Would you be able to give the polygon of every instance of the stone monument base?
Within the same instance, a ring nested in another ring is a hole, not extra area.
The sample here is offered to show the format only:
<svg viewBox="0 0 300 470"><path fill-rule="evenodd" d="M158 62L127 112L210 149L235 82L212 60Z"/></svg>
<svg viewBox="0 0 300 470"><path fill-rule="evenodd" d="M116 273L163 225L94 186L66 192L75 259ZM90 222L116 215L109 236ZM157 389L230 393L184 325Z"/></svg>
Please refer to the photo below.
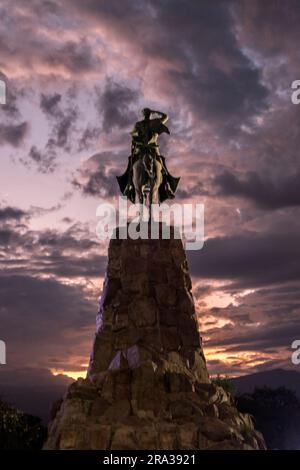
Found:
<svg viewBox="0 0 300 470"><path fill-rule="evenodd" d="M97 320L97 328L87 378L76 381L68 389L64 398L54 409L45 449L137 450L234 449L266 449L262 435L254 429L253 423L249 415L238 413L231 395L210 381L200 339L192 292L192 286L182 242L172 233L171 239L146 240L112 239L109 246L107 270Z"/></svg>

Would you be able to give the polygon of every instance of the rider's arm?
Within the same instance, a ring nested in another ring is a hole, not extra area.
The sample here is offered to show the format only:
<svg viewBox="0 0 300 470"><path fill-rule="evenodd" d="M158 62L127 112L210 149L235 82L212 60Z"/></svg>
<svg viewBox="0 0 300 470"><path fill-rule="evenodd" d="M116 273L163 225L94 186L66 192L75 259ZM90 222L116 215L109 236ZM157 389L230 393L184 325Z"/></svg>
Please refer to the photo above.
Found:
<svg viewBox="0 0 300 470"><path fill-rule="evenodd" d="M158 114L160 117L161 122L164 124L168 121L168 115L162 112L158 111L156 111L152 110L152 113Z"/></svg>

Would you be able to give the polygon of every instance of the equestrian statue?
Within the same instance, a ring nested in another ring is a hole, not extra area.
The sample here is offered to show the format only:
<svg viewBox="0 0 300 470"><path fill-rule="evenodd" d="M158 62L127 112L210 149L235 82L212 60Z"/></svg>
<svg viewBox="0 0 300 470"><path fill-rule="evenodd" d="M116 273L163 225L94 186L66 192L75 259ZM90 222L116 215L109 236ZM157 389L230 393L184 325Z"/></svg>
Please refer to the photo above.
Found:
<svg viewBox="0 0 300 470"><path fill-rule="evenodd" d="M132 138L131 149L131 154L128 158L128 164L125 173L117 178L121 193L127 197L133 203L138 202L151 208L152 203L161 203L167 199L173 199L180 179L172 176L169 172L166 165L165 158L160 153L158 142L158 136L164 132L170 134L169 128L165 125L169 117L164 113L146 108L142 110L144 119L135 123L134 129L131 133ZM153 118L152 115L159 116Z"/></svg>

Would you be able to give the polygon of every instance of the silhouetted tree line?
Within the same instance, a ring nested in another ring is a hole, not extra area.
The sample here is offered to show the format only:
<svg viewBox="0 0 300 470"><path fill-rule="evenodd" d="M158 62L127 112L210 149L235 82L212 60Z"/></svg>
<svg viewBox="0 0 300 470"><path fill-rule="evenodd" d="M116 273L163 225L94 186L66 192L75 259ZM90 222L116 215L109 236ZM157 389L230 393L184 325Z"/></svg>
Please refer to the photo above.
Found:
<svg viewBox="0 0 300 470"><path fill-rule="evenodd" d="M0 400L0 450L39 450L41 449L47 435L47 430L42 424L40 418L27 414L23 413L4 401Z"/></svg>

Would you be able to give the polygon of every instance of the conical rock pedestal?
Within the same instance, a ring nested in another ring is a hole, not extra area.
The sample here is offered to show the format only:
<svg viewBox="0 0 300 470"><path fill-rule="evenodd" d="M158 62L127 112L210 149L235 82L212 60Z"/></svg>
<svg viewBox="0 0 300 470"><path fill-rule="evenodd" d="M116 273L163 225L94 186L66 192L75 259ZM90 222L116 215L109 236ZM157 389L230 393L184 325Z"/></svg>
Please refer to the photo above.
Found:
<svg viewBox="0 0 300 470"><path fill-rule="evenodd" d="M107 270L97 318L97 329L86 379L79 379L69 387L64 398L53 414L45 449L139 450L222 449L264 449L265 445L261 434L255 430L250 416L238 412L230 395L210 381L200 339L192 292L192 286L182 241L176 238L173 228L170 239L112 239L109 246Z"/></svg>

